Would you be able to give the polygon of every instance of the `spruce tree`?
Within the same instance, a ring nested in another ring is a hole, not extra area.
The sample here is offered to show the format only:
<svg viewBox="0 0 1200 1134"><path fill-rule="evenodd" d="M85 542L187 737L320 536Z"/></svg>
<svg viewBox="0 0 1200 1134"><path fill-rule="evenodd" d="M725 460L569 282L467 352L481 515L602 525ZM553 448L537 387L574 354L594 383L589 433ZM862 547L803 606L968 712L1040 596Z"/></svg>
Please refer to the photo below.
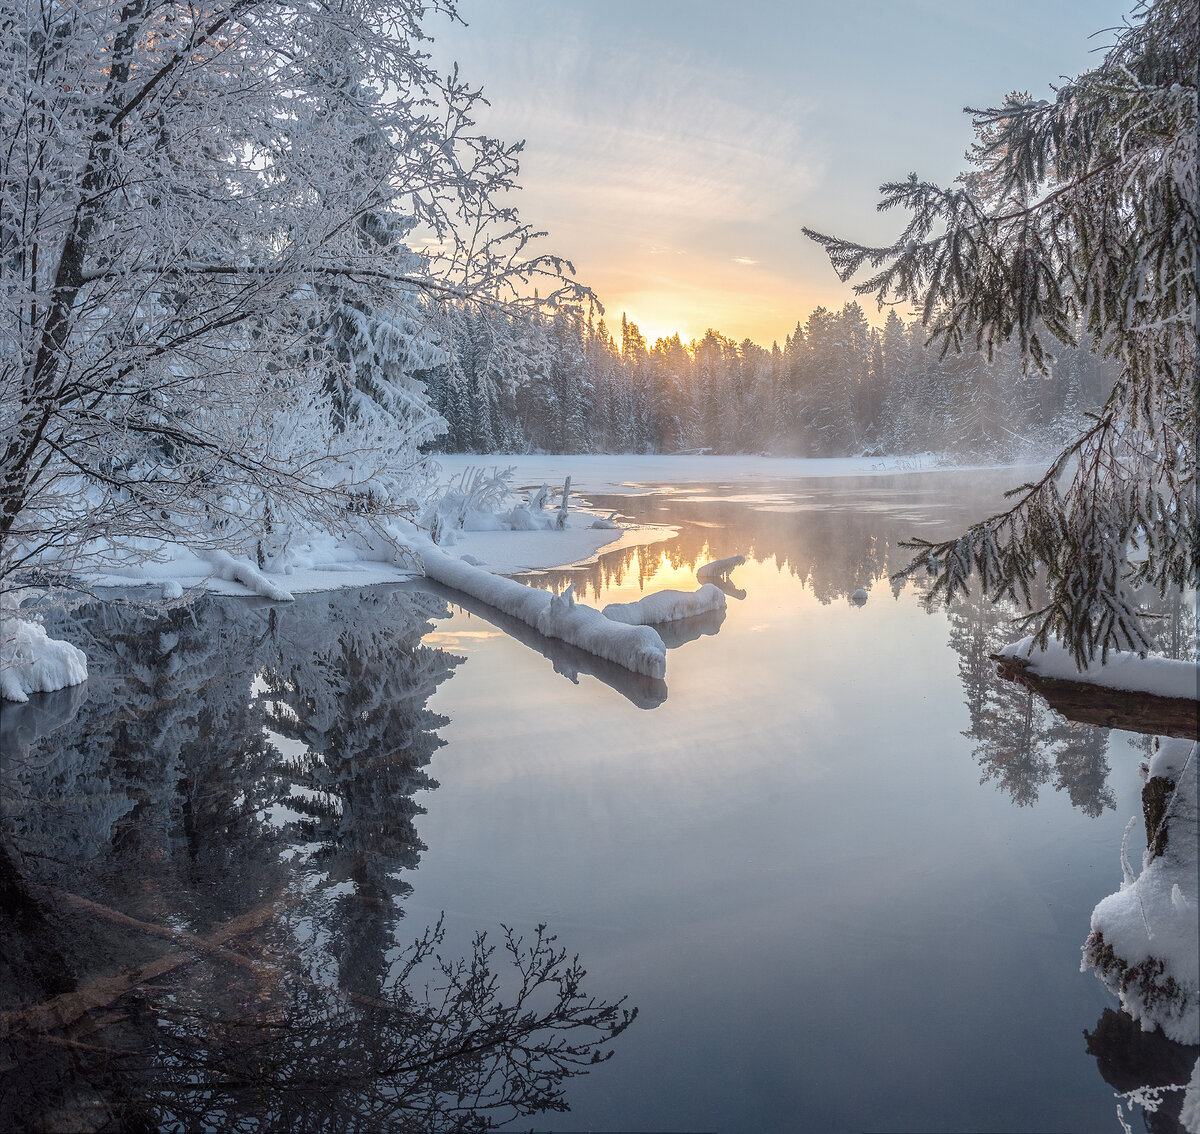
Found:
<svg viewBox="0 0 1200 1134"><path fill-rule="evenodd" d="M1151 644L1132 591L1140 583L1153 583L1161 593L1194 582L1199 558L1196 499L1197 84L1198 16L1195 0L1143 0L1097 67L1060 86L1052 103L1012 94L1000 107L972 111L978 139L969 156L974 170L949 189L912 177L883 187L880 208L905 207L912 216L896 243L878 249L804 230L825 247L838 274L847 280L865 265L877 270L855 288L885 301L917 303L930 337L946 351L983 350L990 356L1000 344L1013 341L1030 369L1047 370L1052 339L1073 346L1080 320L1100 350L1119 363L1119 376L1103 408L1036 481L1015 490L1016 504L946 542L912 541L919 554L907 570L935 570L937 592L948 599L965 591L974 572L987 594L1020 598L1037 642L1059 635L1081 665L1112 648L1146 649ZM1032 602L1033 583L1043 571L1050 587L1046 603Z"/></svg>

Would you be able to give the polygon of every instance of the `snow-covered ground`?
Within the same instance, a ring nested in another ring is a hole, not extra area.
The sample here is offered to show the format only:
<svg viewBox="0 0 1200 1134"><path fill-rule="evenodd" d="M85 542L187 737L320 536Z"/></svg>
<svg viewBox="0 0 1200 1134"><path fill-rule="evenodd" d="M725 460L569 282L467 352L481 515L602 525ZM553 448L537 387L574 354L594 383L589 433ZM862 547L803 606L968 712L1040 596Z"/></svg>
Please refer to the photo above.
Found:
<svg viewBox="0 0 1200 1134"><path fill-rule="evenodd" d="M1082 672L1078 670L1071 654L1057 641L1051 640L1045 650L1034 649L1032 636L1028 636L1003 648L1001 656L1029 662L1029 672L1041 677L1082 682L1116 690L1151 694L1169 698L1200 699L1200 671L1194 662L1152 656L1144 658L1130 652L1110 651L1103 663L1098 657Z"/></svg>
<svg viewBox="0 0 1200 1134"><path fill-rule="evenodd" d="M936 455L829 458L798 458L749 455L578 454L562 455L490 455L454 454L437 456L445 479L472 467L515 468L513 483L518 486L544 483L561 484L564 475L570 474L575 492L631 495L651 490L654 486L708 483L749 484L787 478L840 478L948 471L961 472L996 467L947 465Z"/></svg>
<svg viewBox="0 0 1200 1134"><path fill-rule="evenodd" d="M81 577L92 588L162 587L168 598L195 587L230 595L269 594L272 587L291 595L394 582L420 574L416 560L403 557L394 562L373 558L350 545L330 539L319 539L302 549L295 562L282 572L259 571L246 561L233 563L228 556L198 554L182 547L160 548L161 560L81 571ZM565 530L525 531L459 531L451 551L459 557L470 556L493 573L511 574L590 562L602 551L656 542L675 534L673 528L659 526L601 529L591 527L599 512L573 510ZM257 582L250 571L262 578Z"/></svg>

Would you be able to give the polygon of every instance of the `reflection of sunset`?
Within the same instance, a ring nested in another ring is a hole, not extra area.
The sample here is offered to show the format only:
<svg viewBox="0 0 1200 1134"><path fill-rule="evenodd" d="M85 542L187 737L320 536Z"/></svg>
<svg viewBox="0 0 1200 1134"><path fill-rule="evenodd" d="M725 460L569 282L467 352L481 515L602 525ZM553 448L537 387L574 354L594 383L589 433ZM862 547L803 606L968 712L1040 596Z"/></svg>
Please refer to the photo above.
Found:
<svg viewBox="0 0 1200 1134"><path fill-rule="evenodd" d="M693 561L687 560L676 565L672 564L665 551L659 551L656 559L653 554L658 549L650 549L650 555L642 559L638 571L628 571L618 580L609 581L607 601L616 602L635 601L649 591L671 590L694 591L698 586L695 576L695 567L708 559L707 548Z"/></svg>

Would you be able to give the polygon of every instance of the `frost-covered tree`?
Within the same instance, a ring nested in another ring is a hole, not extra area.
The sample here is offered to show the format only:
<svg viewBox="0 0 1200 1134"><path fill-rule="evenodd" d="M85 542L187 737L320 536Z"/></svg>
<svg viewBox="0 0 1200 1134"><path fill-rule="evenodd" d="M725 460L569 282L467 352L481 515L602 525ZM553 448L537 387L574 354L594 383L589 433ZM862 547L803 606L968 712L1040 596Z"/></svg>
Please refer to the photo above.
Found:
<svg viewBox="0 0 1200 1134"><path fill-rule="evenodd" d="M533 234L503 198L517 174L517 149L476 135L471 120L480 93L432 69L422 47L430 12L454 16L453 0L337 0L328 4L256 0L80 0L0 0L0 579L39 559L146 535L199 545L250 546L267 516L286 511L328 526L374 481L401 492L405 464L428 421L402 447L380 448L381 430L418 405L405 377L418 295L501 298L560 267L525 247ZM422 238L419 259L404 245L409 232Z"/></svg>
<svg viewBox="0 0 1200 1134"><path fill-rule="evenodd" d="M917 179L883 186L880 208L907 207L912 218L894 245L873 248L805 230L825 247L838 274L847 280L865 265L878 270L855 289L921 307L929 336L952 352L972 347L990 354L1001 344L1014 341L1030 368L1047 369L1050 339L1073 345L1081 321L1102 351L1118 360L1121 372L1101 412L1061 453L1038 482L1022 486L1013 507L940 544L914 541L921 554L913 567L936 566L938 592L949 598L965 590L974 571L988 594L1020 597L1038 640L1060 635L1080 664L1111 648L1145 649L1150 643L1131 590L1143 581L1165 591L1194 581L1198 562L1196 478L1197 106L1198 10L1194 0L1143 0L1097 67L1060 86L1053 103L1013 94L1000 107L972 112L979 140L969 155L974 170L948 189ZM1033 604L1031 586L1041 571L1050 583L1048 602Z"/></svg>

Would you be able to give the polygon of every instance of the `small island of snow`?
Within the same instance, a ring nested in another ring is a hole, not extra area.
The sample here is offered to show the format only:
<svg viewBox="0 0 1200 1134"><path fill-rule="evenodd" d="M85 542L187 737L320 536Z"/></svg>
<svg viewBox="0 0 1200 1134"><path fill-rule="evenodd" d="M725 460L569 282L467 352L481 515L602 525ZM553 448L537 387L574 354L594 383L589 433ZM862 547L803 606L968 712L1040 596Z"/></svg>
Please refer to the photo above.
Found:
<svg viewBox="0 0 1200 1134"><path fill-rule="evenodd" d="M50 638L39 623L16 618L12 610L7 608L3 615L3 623L0 627L0 695L5 701L26 702L31 694L56 691L86 681L88 676L86 657L80 649L68 642Z"/></svg>

